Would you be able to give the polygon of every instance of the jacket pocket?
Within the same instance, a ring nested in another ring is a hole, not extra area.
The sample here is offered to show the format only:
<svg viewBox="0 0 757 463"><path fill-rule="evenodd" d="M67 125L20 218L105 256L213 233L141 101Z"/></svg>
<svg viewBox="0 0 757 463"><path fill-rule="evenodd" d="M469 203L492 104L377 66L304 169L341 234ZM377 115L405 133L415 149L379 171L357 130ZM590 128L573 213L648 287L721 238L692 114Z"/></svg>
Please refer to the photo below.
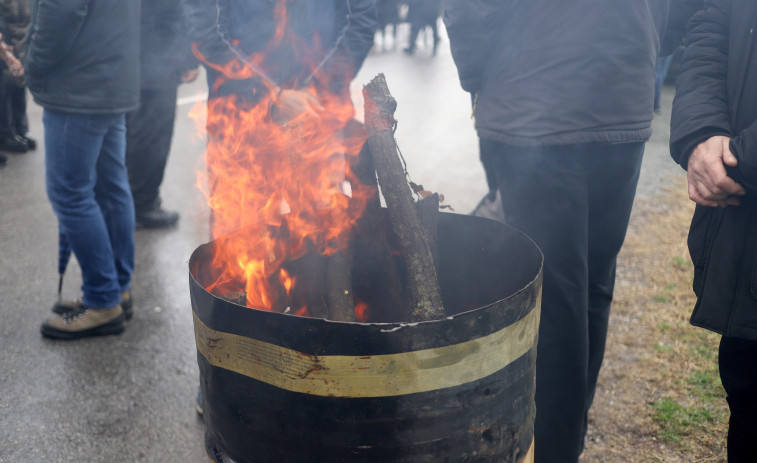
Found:
<svg viewBox="0 0 757 463"><path fill-rule="evenodd" d="M714 241L722 216L722 208L706 207L697 205L690 227L688 238L688 245L692 261L694 265L694 274L693 289L697 297L701 296L704 281Z"/></svg>

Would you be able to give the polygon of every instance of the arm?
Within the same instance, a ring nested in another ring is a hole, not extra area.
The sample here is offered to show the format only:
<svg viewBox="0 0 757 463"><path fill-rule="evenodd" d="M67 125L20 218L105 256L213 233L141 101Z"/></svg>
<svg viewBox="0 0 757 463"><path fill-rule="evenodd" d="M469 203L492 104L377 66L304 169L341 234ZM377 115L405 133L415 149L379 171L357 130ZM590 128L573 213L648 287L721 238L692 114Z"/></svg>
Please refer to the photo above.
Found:
<svg viewBox="0 0 757 463"><path fill-rule="evenodd" d="M331 81L332 88L336 90L349 85L349 83L356 75L372 46L377 25L377 14L374 0L345 0L346 20L341 30L337 33L337 37L334 45L313 73L305 80L308 81L319 72L323 72Z"/></svg>
<svg viewBox="0 0 757 463"><path fill-rule="evenodd" d="M693 17L681 66L671 125L671 154L687 171L689 197L702 206L718 206L739 205L739 196L746 194L743 186L735 181L731 175L738 162L730 148L731 130L727 88L730 0L715 0Z"/></svg>
<svg viewBox="0 0 757 463"><path fill-rule="evenodd" d="M89 0L39 0L33 14L32 23L29 33L29 41L26 54L27 78L31 79L41 77L61 61L65 57L79 33L88 13Z"/></svg>
<svg viewBox="0 0 757 463"><path fill-rule="evenodd" d="M482 76L489 56L489 51L493 45L492 41L498 26L501 22L505 2L490 0L445 0L443 18L450 41L452 55L455 62L463 89L473 94L477 93L480 89Z"/></svg>
<svg viewBox="0 0 757 463"><path fill-rule="evenodd" d="M690 155L699 144L717 135L731 137L730 114L727 93L727 78L730 4L730 0L713 0L692 18L677 82L677 90L673 106L670 141L671 155L682 167L687 168Z"/></svg>
<svg viewBox="0 0 757 463"><path fill-rule="evenodd" d="M224 0L182 0L190 39L193 43L195 53L199 55L198 58L211 65L222 66L235 59L242 57L232 44L228 33L229 23Z"/></svg>

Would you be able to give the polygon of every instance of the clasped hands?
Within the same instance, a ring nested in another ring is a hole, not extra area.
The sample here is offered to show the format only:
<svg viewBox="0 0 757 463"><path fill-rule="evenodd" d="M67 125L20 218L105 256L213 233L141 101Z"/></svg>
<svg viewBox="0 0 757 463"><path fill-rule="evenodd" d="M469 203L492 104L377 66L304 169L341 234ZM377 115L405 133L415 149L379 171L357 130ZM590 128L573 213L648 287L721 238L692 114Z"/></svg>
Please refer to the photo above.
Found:
<svg viewBox="0 0 757 463"><path fill-rule="evenodd" d="M274 121L278 124L285 125L301 117L312 118L318 118L324 110L324 108L313 94L307 91L291 89L277 89L276 94L271 109L271 114Z"/></svg>
<svg viewBox="0 0 757 463"><path fill-rule="evenodd" d="M713 136L696 146L689 158L687 171L688 191L690 199L703 206L716 206L723 207L740 204L739 197L746 193L744 187L728 176L726 170L726 166L735 167L739 162L730 150L730 138L725 136Z"/></svg>

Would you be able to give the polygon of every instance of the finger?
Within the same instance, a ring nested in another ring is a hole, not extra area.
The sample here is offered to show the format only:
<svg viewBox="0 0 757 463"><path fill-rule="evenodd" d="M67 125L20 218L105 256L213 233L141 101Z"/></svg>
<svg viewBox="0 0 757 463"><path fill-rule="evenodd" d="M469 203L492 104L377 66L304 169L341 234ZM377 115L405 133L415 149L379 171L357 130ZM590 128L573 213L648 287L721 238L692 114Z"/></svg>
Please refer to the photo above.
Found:
<svg viewBox="0 0 757 463"><path fill-rule="evenodd" d="M693 201L699 204L707 206L711 205L712 202L704 199L695 186L691 182L688 185L688 190L689 198Z"/></svg>
<svg viewBox="0 0 757 463"><path fill-rule="evenodd" d="M725 205L730 206L737 206L741 204L740 202L740 198L735 196L728 196L724 201Z"/></svg>
<svg viewBox="0 0 757 463"><path fill-rule="evenodd" d="M744 195L746 192L743 186L738 183L731 178L726 175L723 175L715 180L714 185L710 189L719 195L729 196L730 195Z"/></svg>

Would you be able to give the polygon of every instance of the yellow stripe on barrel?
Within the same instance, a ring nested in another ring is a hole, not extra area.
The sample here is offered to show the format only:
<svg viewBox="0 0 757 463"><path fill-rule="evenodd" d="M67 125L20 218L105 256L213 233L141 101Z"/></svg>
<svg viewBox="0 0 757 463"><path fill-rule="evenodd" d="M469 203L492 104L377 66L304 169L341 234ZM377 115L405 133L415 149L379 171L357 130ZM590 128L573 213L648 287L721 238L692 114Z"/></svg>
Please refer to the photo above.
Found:
<svg viewBox="0 0 757 463"><path fill-rule="evenodd" d="M235 372L285 390L319 396L352 398L385 397L425 392L458 386L484 378L504 368L533 348L538 330L540 310L540 296L533 310L522 319L492 334L462 343L441 347L394 354L357 356L330 355L315 356L246 337L214 330L208 327L195 314L194 321L197 349L211 365Z"/></svg>

